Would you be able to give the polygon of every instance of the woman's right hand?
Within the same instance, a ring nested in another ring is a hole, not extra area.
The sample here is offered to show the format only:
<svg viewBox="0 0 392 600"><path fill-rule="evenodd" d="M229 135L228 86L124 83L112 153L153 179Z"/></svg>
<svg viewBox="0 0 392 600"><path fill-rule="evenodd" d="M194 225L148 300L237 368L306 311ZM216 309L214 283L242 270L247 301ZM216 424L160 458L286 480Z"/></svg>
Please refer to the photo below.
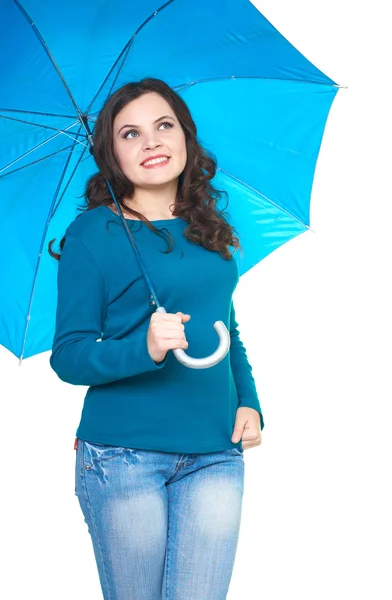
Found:
<svg viewBox="0 0 392 600"><path fill-rule="evenodd" d="M155 363L163 362L168 350L179 348L184 349L188 348L188 343L185 336L183 323L188 322L191 317L189 314L185 314L181 312L177 312L176 314L155 312L151 316L147 337L148 352Z"/></svg>

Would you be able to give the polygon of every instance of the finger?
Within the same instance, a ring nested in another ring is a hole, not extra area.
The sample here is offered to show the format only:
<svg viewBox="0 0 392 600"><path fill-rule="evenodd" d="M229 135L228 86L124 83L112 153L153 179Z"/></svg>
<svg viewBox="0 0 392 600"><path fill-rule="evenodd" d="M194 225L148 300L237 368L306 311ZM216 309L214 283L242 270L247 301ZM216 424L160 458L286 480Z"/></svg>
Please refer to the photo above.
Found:
<svg viewBox="0 0 392 600"><path fill-rule="evenodd" d="M240 440L243 434L243 427L236 425L233 431L232 440L232 441L236 443L237 442Z"/></svg>
<svg viewBox="0 0 392 600"><path fill-rule="evenodd" d="M168 322L163 325L163 329L165 330L176 331L185 331L185 327L183 323L180 323Z"/></svg>
<svg viewBox="0 0 392 600"><path fill-rule="evenodd" d="M154 323L166 323L164 324L170 323L183 324L182 318L178 315L159 313L158 314L154 313L151 318L151 322Z"/></svg>
<svg viewBox="0 0 392 600"><path fill-rule="evenodd" d="M181 340L181 342L187 341L184 335L181 337L177 335L171 335L167 332L166 332L162 335L157 337L160 339L167 340Z"/></svg>
<svg viewBox="0 0 392 600"><path fill-rule="evenodd" d="M158 335L166 332L183 333L185 330L185 326L181 323L167 322L169 321L163 322L156 321L151 323L151 327Z"/></svg>
<svg viewBox="0 0 392 600"><path fill-rule="evenodd" d="M183 349L184 348L188 348L189 345L187 341L183 339L171 339L163 338L166 339L168 349L174 349L179 348Z"/></svg>

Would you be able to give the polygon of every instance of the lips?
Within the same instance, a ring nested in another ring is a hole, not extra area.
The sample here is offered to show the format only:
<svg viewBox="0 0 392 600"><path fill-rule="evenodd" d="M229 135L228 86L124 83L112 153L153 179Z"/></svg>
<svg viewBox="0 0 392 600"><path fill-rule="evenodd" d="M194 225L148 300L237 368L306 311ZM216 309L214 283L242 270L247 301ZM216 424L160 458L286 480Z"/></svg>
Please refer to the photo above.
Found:
<svg viewBox="0 0 392 600"><path fill-rule="evenodd" d="M141 164L141 166L144 166L146 162L159 158L165 158L169 159L171 157L167 155L160 154L160 155L151 156L145 159Z"/></svg>
<svg viewBox="0 0 392 600"><path fill-rule="evenodd" d="M170 158L171 157L165 157L164 159L159 162L150 164L142 164L141 166L146 170L156 170L162 168L163 168L169 164Z"/></svg>

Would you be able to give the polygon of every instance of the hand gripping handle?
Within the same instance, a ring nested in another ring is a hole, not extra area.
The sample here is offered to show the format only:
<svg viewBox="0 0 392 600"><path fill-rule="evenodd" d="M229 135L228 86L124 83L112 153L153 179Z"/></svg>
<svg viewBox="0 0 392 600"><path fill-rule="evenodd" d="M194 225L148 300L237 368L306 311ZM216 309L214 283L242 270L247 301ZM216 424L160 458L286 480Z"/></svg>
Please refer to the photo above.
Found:
<svg viewBox="0 0 392 600"><path fill-rule="evenodd" d="M177 360L182 364L187 367L195 369L209 368L219 363L227 354L229 350L231 341L230 334L223 321L216 321L213 326L219 338L219 344L216 350L209 356L202 358L195 358L188 356L182 348L173 349L173 352ZM164 307L161 306L157 308L156 312L166 313L167 312Z"/></svg>

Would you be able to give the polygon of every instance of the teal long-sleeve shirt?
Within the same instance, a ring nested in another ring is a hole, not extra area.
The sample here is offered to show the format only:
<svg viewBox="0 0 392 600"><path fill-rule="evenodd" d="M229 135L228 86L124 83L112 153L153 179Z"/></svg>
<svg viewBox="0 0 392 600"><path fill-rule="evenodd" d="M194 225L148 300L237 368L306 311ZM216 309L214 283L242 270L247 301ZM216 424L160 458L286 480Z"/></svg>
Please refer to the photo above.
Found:
<svg viewBox="0 0 392 600"><path fill-rule="evenodd" d="M171 232L173 249L167 253L167 241L151 231L142 221L126 220L161 305L170 313L183 312L192 316L184 325L189 355L198 358L213 354L219 341L213 325L218 319L224 322L231 335L230 350L224 359L215 366L205 369L190 369L181 364L170 349L161 363L155 363L148 352L147 335L151 316L157 308L150 305L150 292L120 217L108 207L102 206L82 213L66 229L66 238L58 268L58 296L55 329L50 364L60 379L71 384L88 386L76 437L87 441L124 447L172 452L203 453L219 451L243 445L231 441L237 409L241 406L251 407L260 413L260 428L265 427L250 363L239 334L232 297L239 280L237 263L234 257L227 261L217 253L188 241L184 234L188 223L181 218L152 221L155 227Z"/></svg>

